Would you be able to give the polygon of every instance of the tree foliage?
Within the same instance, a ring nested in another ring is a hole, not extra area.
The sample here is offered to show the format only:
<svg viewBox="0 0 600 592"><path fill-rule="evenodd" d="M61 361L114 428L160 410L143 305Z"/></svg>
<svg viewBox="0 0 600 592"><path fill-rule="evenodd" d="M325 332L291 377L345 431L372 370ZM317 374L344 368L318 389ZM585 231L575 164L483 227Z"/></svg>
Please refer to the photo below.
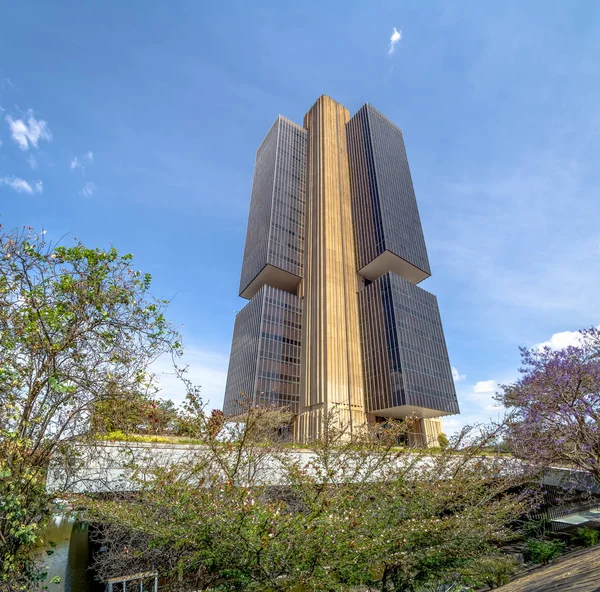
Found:
<svg viewBox="0 0 600 592"><path fill-rule="evenodd" d="M444 449L445 448L449 445L449 440L445 433L440 433L438 436L438 443L440 447L440 448Z"/></svg>
<svg viewBox="0 0 600 592"><path fill-rule="evenodd" d="M556 464L578 468L589 472L596 480L600 482L600 331L594 328L580 332L580 345L555 351L547 347L542 349L522 350L521 378L513 384L505 386L498 400L510 410L507 434L507 442L514 453L520 457L547 467Z"/></svg>
<svg viewBox="0 0 600 592"><path fill-rule="evenodd" d="M242 424L221 430L218 439L210 437L211 422L198 413L198 435L208 443L190 451L189 462L176 465L154 464L148 456L132 467L132 479L137 479L138 491L113 500L87 500L90 521L101 524L100 543L108 550L98 558L101 576L105 577L157 568L174 590L351 590L361 586L376 590L419 590L421 586L441 581L473 579L478 562L497 556L497 547L515 535L508 525L526 510L531 497L523 498L512 489L528 480L518 466L504 460L480 455L491 435L469 441L464 437L451 443L443 453L432 456L397 451L396 439L407 426L399 425L378 433L366 432L351 442L330 422L327 439L314 442L304 450L291 449L279 440L277 426L289 421L277 410L249 408Z"/></svg>
<svg viewBox="0 0 600 592"><path fill-rule="evenodd" d="M150 396L146 392L130 393L125 396L119 392L109 391L106 397L94 402L91 414L91 431L96 434L109 434L113 432L122 432L126 434L180 435L183 430L177 407L171 400L165 400Z"/></svg>
<svg viewBox="0 0 600 592"><path fill-rule="evenodd" d="M0 476L0 586L14 591L18 572L26 579L32 568L28 553L40 535L40 527L50 511L50 499L45 486L49 464L62 467L67 483L69 469L77 459L74 445L82 442L88 433L91 409L109 397L125 399L134 394L152 389L152 379L145 370L155 358L168 351L177 353L180 347L179 338L164 316L165 301L156 300L149 293L151 277L132 269L132 255L121 255L113 248L107 250L91 249L78 242L74 246L48 245L42 235L27 229L0 234Z"/></svg>

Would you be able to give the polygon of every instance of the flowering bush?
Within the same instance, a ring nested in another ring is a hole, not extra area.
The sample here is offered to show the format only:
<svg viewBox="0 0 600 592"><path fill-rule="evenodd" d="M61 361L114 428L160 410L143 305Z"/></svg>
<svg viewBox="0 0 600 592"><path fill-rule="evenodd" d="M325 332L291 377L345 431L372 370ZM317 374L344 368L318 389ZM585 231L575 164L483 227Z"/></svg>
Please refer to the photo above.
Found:
<svg viewBox="0 0 600 592"><path fill-rule="evenodd" d="M514 454L545 467L555 464L565 465L587 471L600 482L600 331L594 328L581 332L580 345L554 351L547 347L542 349L522 350L522 377L514 384L505 386L498 400L510 410L507 434L507 441Z"/></svg>
<svg viewBox="0 0 600 592"><path fill-rule="evenodd" d="M386 433L383 439L367 432L349 441L329 427L326 439L306 445L307 452L297 453L275 438L273 415L280 412L251 408L234 436L230 440L205 438L206 446L198 449L188 463L165 468L143 461L142 466L131 469L140 473L139 492L118 500L78 500L89 508L88 520L100 524L99 541L108 551L99 556L98 569L103 578L156 568L174 590L350 590L362 585L376 590L411 590L445 578L456 579L468 566L475 571L478 562L497 555L497 547L516 535L508 526L526 510L533 496L520 496L513 492L529 478L516 467L502 459L480 455L489 438L460 444L462 454L457 454L457 442L435 455L398 453L395 449L396 438ZM269 443L266 433L274 434Z"/></svg>

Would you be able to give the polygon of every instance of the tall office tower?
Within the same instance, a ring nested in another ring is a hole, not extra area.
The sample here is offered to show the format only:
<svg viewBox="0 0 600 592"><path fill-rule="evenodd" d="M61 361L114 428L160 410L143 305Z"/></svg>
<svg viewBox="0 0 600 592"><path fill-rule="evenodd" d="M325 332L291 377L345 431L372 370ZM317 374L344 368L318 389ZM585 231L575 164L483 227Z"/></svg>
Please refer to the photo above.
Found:
<svg viewBox="0 0 600 592"><path fill-rule="evenodd" d="M415 417L413 443L434 445L441 430L440 416L459 414L459 410L436 298L416 285L431 274L401 130L367 103L351 118L347 108L322 95L305 116L303 128L279 116L257 151L240 291L240 295L251 300L236 317L224 406L226 416L240 415L245 405L275 405L288 408L294 415L294 433L297 440L309 440L322 435L327 414L331 413L350 435L368 423L382 422L390 418Z"/></svg>

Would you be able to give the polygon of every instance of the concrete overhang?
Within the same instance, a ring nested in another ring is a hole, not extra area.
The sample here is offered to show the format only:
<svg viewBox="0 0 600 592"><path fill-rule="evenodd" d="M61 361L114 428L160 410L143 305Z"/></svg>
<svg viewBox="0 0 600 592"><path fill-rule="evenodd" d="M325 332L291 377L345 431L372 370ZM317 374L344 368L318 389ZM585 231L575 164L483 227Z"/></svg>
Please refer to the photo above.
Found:
<svg viewBox="0 0 600 592"><path fill-rule="evenodd" d="M383 409L369 410L368 413L386 418L397 418L397 419L416 416L416 417L429 419L452 415L454 415L449 412L431 409L408 405L404 405Z"/></svg>
<svg viewBox="0 0 600 592"><path fill-rule="evenodd" d="M386 250L358 271L359 274L373 282L386 273L391 272L399 275L415 285L431 275L415 266L391 251Z"/></svg>
<svg viewBox="0 0 600 592"><path fill-rule="evenodd" d="M282 269L269 264L266 264L256 277L240 292L240 296L247 299L251 299L265 284L285 291L296 295L298 287L301 281L300 277Z"/></svg>

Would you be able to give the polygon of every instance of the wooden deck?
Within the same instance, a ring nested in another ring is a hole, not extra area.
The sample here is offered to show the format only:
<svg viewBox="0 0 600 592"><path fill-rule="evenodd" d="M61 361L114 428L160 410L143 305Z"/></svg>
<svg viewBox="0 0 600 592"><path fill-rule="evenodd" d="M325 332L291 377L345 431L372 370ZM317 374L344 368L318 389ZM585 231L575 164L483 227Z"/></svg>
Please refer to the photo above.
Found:
<svg viewBox="0 0 600 592"><path fill-rule="evenodd" d="M600 545L592 548L581 550L559 559L553 564L539 568L527 574L504 586L497 588L497 592L600 592Z"/></svg>

